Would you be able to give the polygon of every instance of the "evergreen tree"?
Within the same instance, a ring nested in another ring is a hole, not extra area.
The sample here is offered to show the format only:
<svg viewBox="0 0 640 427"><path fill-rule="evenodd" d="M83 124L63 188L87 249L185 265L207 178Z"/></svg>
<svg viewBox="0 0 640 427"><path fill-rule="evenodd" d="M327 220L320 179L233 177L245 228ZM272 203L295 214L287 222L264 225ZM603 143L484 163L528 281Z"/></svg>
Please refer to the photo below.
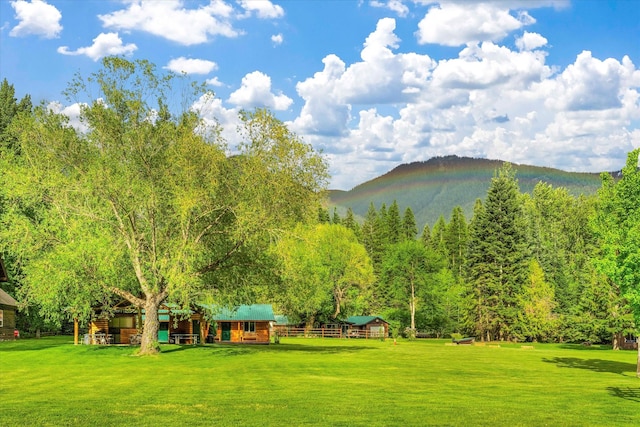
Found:
<svg viewBox="0 0 640 427"><path fill-rule="evenodd" d="M329 213L327 209L319 206L318 211L318 222L322 224L327 224L331 222L331 219Z"/></svg>
<svg viewBox="0 0 640 427"><path fill-rule="evenodd" d="M348 208L346 215L341 224L353 231L358 238L361 242L361 231L360 226L355 219L354 214L352 208Z"/></svg>
<svg viewBox="0 0 640 427"><path fill-rule="evenodd" d="M377 234L382 246L387 247L390 241L389 236L387 213L387 207L385 203L382 203L379 212L378 210L376 229Z"/></svg>
<svg viewBox="0 0 640 427"><path fill-rule="evenodd" d="M411 207L407 207L405 210L402 222L402 239L407 240L415 240L417 233L417 227L415 217Z"/></svg>
<svg viewBox="0 0 640 427"><path fill-rule="evenodd" d="M472 227L470 241L474 248L469 253L468 273L472 294L479 296L472 308L476 333L483 339L494 340L506 340L515 338L514 328L520 308L519 300L527 275L528 258L526 251L526 236L524 232L522 207L519 199L520 193L514 170L509 163L505 163L497 172L491 182L484 207Z"/></svg>
<svg viewBox="0 0 640 427"><path fill-rule="evenodd" d="M446 259L448 258L446 240L446 228L447 230L446 222L442 214L438 219L433 228L431 232L431 237L430 244L432 249L441 256Z"/></svg>
<svg viewBox="0 0 640 427"><path fill-rule="evenodd" d="M334 207L333 214L331 219L331 223L336 225L340 225L342 222L337 210L337 207Z"/></svg>
<svg viewBox="0 0 640 427"><path fill-rule="evenodd" d="M379 230L380 226L379 216L373 203L370 204L361 229L361 236L362 242L372 261L375 271L378 273L381 265L383 249L384 249Z"/></svg>
<svg viewBox="0 0 640 427"><path fill-rule="evenodd" d="M395 199L387 211L386 218L387 242L389 244L394 244L400 242L403 238L403 233L402 222L400 216L399 208Z"/></svg>
<svg viewBox="0 0 640 427"><path fill-rule="evenodd" d="M431 232L430 228L428 224L424 224L426 225L424 226L420 237L420 241L422 242L425 247L427 247L431 245Z"/></svg>
<svg viewBox="0 0 640 427"><path fill-rule="evenodd" d="M466 220L463 212L461 206L457 206L452 210L451 221L446 225L445 236L445 241L448 257L448 263L449 267L457 277L461 277L466 256L468 240L468 233Z"/></svg>

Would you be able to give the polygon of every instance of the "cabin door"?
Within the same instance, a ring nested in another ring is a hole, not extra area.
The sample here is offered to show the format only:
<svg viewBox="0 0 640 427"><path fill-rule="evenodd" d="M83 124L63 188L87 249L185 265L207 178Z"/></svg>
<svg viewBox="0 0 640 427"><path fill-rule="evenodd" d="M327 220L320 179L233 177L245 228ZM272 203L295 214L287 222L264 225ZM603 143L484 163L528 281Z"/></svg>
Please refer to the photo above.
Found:
<svg viewBox="0 0 640 427"><path fill-rule="evenodd" d="M169 322L160 322L159 326L158 337L158 342L168 342L169 340Z"/></svg>
<svg viewBox="0 0 640 427"><path fill-rule="evenodd" d="M203 339L202 338L204 337L200 337L200 321L196 320L193 320L192 323L192 334L198 335L198 341L202 343Z"/></svg>
<svg viewBox="0 0 640 427"><path fill-rule="evenodd" d="M229 322L225 322L221 323L221 341L231 341L231 323Z"/></svg>

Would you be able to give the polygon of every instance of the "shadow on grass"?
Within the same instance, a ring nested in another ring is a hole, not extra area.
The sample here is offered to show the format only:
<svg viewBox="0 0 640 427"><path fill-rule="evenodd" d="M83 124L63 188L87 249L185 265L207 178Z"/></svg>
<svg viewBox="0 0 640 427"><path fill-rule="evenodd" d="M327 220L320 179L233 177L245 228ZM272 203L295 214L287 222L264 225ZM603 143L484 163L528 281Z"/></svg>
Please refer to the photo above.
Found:
<svg viewBox="0 0 640 427"><path fill-rule="evenodd" d="M51 349L55 347L68 346L70 343L66 341L58 340L51 340L39 338L30 338L24 339L0 342L0 352L7 351L13 352L16 351L31 351Z"/></svg>
<svg viewBox="0 0 640 427"><path fill-rule="evenodd" d="M178 352L187 350L191 348L197 348L194 346L173 346L170 348L161 348L161 354Z"/></svg>
<svg viewBox="0 0 640 427"><path fill-rule="evenodd" d="M559 348L564 349L578 350L587 351L601 351L612 350L612 346L610 345L590 345L588 346L580 344L563 344L559 346Z"/></svg>
<svg viewBox="0 0 640 427"><path fill-rule="evenodd" d="M563 358L557 357L550 359L542 359L543 362L556 364L559 368L570 368L590 370L595 372L610 373L614 373L622 375L626 375L627 372L635 372L636 368L636 364L622 362L598 359Z"/></svg>
<svg viewBox="0 0 640 427"><path fill-rule="evenodd" d="M326 353L330 354L349 353L358 352L366 350L372 350L372 347L353 345L344 345L340 346L332 345L305 345L284 343L286 344L269 345L269 351L280 352L285 352L294 351L312 353Z"/></svg>
<svg viewBox="0 0 640 427"><path fill-rule="evenodd" d="M358 352L365 350L371 350L371 347L359 346L312 345L292 344L252 345L234 345L216 344L189 348L210 351L212 355L221 356L233 356L257 353L283 353L298 352L320 354L344 354Z"/></svg>
<svg viewBox="0 0 640 427"><path fill-rule="evenodd" d="M626 387L628 388L612 387L608 387L607 389L611 395L615 397L640 403L640 388L634 388Z"/></svg>

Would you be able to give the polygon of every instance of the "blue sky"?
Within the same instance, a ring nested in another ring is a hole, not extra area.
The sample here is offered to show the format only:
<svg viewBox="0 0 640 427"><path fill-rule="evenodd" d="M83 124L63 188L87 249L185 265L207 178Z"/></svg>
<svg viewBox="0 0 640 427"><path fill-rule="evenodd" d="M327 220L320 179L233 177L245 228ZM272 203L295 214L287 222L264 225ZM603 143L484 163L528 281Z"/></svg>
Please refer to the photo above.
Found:
<svg viewBox="0 0 640 427"><path fill-rule="evenodd" d="M100 67L100 58L113 53L133 59L148 59L160 68L186 72L199 81L207 81L217 97L196 102L207 120L217 119L225 128L224 135L232 149L238 141L235 129L240 108L268 107L306 141L323 151L331 164L332 188L347 189L387 172L399 164L450 154L498 159L575 171L617 170L623 166L627 152L640 146L640 0L530 0L526 1L332 0L212 0L0 0L0 76L14 85L18 98L28 93L34 101L57 102L54 106L74 118L79 110L60 95L76 71L86 76Z"/></svg>

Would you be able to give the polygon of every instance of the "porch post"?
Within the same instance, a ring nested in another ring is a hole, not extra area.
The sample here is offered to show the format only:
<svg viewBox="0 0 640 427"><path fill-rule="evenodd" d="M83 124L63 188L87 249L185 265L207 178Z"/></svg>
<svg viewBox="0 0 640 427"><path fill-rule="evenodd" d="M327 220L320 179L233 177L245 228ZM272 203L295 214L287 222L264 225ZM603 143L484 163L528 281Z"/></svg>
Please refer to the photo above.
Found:
<svg viewBox="0 0 640 427"><path fill-rule="evenodd" d="M74 317L74 345L78 345L79 326L78 318L76 317Z"/></svg>

